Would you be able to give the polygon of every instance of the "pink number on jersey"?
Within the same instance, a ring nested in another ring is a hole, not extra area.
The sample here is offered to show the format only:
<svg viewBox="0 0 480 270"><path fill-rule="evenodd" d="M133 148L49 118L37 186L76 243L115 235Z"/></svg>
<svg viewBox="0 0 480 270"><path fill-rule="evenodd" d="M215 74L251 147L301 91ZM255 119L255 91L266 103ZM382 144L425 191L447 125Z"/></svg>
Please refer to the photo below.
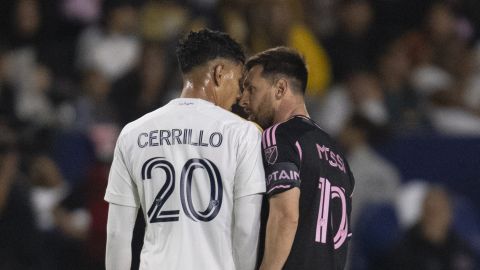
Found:
<svg viewBox="0 0 480 270"><path fill-rule="evenodd" d="M320 243L327 244L326 238L327 238L328 225L330 200L338 198L341 200L342 210L342 216L339 228L334 237L334 248L337 249L341 247L347 238L348 230L348 224L346 206L346 198L343 189L336 186L331 186L330 180L321 177L319 181L319 187L321 195L319 205L319 211L317 221L316 234L315 241Z"/></svg>

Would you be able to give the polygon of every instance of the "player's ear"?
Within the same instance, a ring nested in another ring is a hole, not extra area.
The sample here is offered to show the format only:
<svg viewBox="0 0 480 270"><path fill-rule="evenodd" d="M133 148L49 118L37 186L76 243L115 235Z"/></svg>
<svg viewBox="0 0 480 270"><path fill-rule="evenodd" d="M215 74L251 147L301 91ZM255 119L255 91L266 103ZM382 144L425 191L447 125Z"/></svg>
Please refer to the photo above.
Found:
<svg viewBox="0 0 480 270"><path fill-rule="evenodd" d="M213 76L214 82L216 86L220 86L222 79L223 81L224 71L224 65L222 64L218 64L214 66L213 71Z"/></svg>
<svg viewBox="0 0 480 270"><path fill-rule="evenodd" d="M275 97L278 99L280 99L285 96L288 88L288 82L286 79L282 78L281 78L277 80L275 84Z"/></svg>

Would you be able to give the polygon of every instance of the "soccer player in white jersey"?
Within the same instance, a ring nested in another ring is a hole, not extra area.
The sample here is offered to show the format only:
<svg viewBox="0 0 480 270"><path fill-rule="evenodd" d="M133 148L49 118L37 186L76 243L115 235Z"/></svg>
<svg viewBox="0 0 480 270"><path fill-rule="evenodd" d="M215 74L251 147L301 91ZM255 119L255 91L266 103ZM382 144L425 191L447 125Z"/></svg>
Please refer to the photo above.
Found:
<svg viewBox="0 0 480 270"><path fill-rule="evenodd" d="M265 181L260 147L261 137L259 129L253 124L229 112L240 93L240 85L245 57L240 46L226 34L209 30L204 30L191 33L178 45L177 55L183 75L184 84L181 97L125 126L118 139L109 177L105 198L109 203L107 234L106 268L115 270L130 269L131 259L131 239L137 212L141 206L146 223L145 237L140 259L140 269L193 270L233 270L254 269L256 258L262 195L265 191Z"/></svg>

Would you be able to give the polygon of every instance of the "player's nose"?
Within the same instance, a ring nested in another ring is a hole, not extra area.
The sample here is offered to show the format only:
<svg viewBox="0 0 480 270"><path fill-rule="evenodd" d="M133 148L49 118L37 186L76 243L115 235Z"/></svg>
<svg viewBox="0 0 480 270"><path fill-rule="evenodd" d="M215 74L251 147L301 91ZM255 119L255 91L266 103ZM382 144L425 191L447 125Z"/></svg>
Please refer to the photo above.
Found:
<svg viewBox="0 0 480 270"><path fill-rule="evenodd" d="M249 101L248 93L249 92L245 91L239 96L239 105L244 108L246 109L248 107Z"/></svg>
<svg viewBox="0 0 480 270"><path fill-rule="evenodd" d="M239 104L242 98L243 94L241 91L237 94L236 99Z"/></svg>

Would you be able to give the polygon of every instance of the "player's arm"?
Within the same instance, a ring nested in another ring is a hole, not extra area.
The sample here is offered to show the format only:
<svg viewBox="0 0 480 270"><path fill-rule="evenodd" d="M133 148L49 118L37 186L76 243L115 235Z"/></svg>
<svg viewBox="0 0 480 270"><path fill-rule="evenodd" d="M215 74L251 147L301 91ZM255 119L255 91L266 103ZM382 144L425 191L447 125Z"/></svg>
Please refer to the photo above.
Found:
<svg viewBox="0 0 480 270"><path fill-rule="evenodd" d="M280 270L285 263L292 247L297 228L299 215L299 203L300 189L294 188L289 190L272 196L269 200L269 215L267 223L267 227L265 245L265 251L263 260L260 269L263 270Z"/></svg>
<svg viewBox="0 0 480 270"><path fill-rule="evenodd" d="M138 208L110 203L109 207L107 227L106 261L106 270L123 270L121 269L129 270L131 266L131 244L133 232L138 210Z"/></svg>
<svg viewBox="0 0 480 270"><path fill-rule="evenodd" d="M122 150L122 135L120 135L116 145L113 159L109 175L108 183L105 195L105 199L109 204L109 209L107 227L106 262L106 270L115 270L130 269L131 263L131 241L137 213L140 206L136 185L128 169L126 157Z"/></svg>
<svg viewBox="0 0 480 270"><path fill-rule="evenodd" d="M265 170L267 178L267 196L269 199L269 214L267 223L264 256L261 265L261 270L278 270L282 269L291 251L299 221L299 202L301 181L300 176L301 159L295 145L299 142L293 142L289 135L288 130L284 130L281 126L273 126L265 131L262 139L263 151L265 163Z"/></svg>
<svg viewBox="0 0 480 270"><path fill-rule="evenodd" d="M237 270L250 270L254 269L256 263L258 244L260 225L260 216L263 194L256 194L242 197L235 200L234 205L234 215L233 238L233 249L236 267Z"/></svg>
<svg viewBox="0 0 480 270"><path fill-rule="evenodd" d="M233 245L233 250L236 268L240 270L249 270L254 269L257 261L257 254L260 225L260 219L261 207L263 195L266 189L265 174L262 162L261 149L261 132L251 123L246 123L238 139L239 144L237 154L238 163L235 175L234 188L234 221L232 233Z"/></svg>

